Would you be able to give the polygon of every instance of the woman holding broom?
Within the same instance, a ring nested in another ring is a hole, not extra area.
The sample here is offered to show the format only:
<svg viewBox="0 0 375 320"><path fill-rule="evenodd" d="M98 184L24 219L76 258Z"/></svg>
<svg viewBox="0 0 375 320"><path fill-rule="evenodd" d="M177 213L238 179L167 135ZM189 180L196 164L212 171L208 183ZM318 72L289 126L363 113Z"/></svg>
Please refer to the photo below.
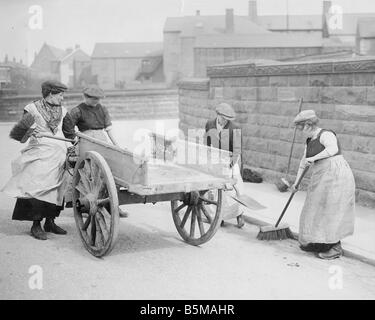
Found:
<svg viewBox="0 0 375 320"><path fill-rule="evenodd" d="M341 239L353 234L354 230L355 190L355 182L351 169L342 154L340 144L334 131L323 129L318 126L319 120L313 110L304 110L298 114L294 120L297 129L302 131L307 139L304 154L302 158L296 179L297 182L306 166L310 166L311 176L306 198L300 218L299 235L300 248L305 251L315 252L320 259L335 259L342 255ZM295 183L291 189L295 192Z"/></svg>

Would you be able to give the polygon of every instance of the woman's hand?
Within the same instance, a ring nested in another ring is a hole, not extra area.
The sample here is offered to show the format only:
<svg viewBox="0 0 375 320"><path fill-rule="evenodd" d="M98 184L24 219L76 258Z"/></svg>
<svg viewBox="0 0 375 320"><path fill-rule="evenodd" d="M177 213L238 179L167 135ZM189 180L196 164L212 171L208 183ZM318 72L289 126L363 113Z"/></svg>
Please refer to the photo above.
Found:
<svg viewBox="0 0 375 320"><path fill-rule="evenodd" d="M296 181L294 184L290 186L289 190L293 193L297 192L298 190L298 188L296 186Z"/></svg>
<svg viewBox="0 0 375 320"><path fill-rule="evenodd" d="M310 158L306 158L305 161L306 166L308 166L312 165L315 161L316 160L315 157L308 157Z"/></svg>
<svg viewBox="0 0 375 320"><path fill-rule="evenodd" d="M36 138L39 138L43 137L43 131L44 131L41 127L37 125L31 134L32 136Z"/></svg>

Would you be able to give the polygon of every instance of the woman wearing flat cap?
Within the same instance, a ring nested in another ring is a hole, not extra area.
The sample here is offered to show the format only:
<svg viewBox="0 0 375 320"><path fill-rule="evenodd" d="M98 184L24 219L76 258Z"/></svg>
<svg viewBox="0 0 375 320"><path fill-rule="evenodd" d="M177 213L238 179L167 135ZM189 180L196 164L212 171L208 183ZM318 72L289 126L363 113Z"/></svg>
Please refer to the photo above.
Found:
<svg viewBox="0 0 375 320"><path fill-rule="evenodd" d="M319 120L313 110L304 110L298 114L294 120L297 129L301 130L307 138L304 154L300 164L296 180L297 181L305 167L309 166L311 173L310 183L308 187L307 194L300 218L299 235L301 250L315 252L320 259L333 259L341 256L343 252L340 241L344 238L353 234L354 230L355 195L355 181L349 165L343 156L340 144L335 133L331 130L322 129L318 126ZM291 189L295 192L295 183Z"/></svg>
<svg viewBox="0 0 375 320"><path fill-rule="evenodd" d="M235 186L235 190L226 192L231 193L235 196L243 193L243 181L241 176L239 163L241 159L241 153L235 146L241 144L241 130L234 122L236 114L232 107L226 103L220 103L216 108L216 113L217 115L215 119L207 121L205 128L206 134L206 142L208 146L212 146L216 148L226 150L232 152L232 158L231 167L233 171L233 177L237 179L237 182ZM229 196L223 196L223 209L224 213L223 221L235 218L237 219L237 227L242 228L244 224L243 213L238 203Z"/></svg>
<svg viewBox="0 0 375 320"><path fill-rule="evenodd" d="M13 220L24 220L33 221L31 235L37 239L42 240L47 240L46 232L51 232L57 234L66 234L66 231L55 224L54 219L58 216L63 207L63 200L65 188L65 181L64 166L68 143L43 137L43 134L71 138L72 136L64 124L68 116L67 111L61 104L63 100L63 94L68 87L57 81L47 81L42 84L42 99L34 101L25 107L22 119L13 127L10 137L23 143L29 140L28 146L21 151L21 156L12 163L13 176L5 186L2 191L17 199L13 213ZM44 231L41 226L42 219L45 219Z"/></svg>
<svg viewBox="0 0 375 320"><path fill-rule="evenodd" d="M114 145L118 145L112 133L112 125L111 118L107 109L107 108L100 103L100 99L104 98L104 93L102 89L96 85L90 85L84 89L83 92L84 98L84 102L75 107L69 112L72 120L72 127L77 126L80 132L97 139L108 142L108 137Z"/></svg>
<svg viewBox="0 0 375 320"><path fill-rule="evenodd" d="M100 103L100 99L105 98L104 91L98 86L93 84L83 89L84 101L69 112L71 121L70 125L73 130L76 125L79 131L89 136L103 141L108 142L108 138L115 145L119 146L113 135L111 118L106 107ZM128 213L119 208L120 213L120 217L128 217ZM71 195L71 191L70 188L68 194ZM70 202L68 206L71 206Z"/></svg>

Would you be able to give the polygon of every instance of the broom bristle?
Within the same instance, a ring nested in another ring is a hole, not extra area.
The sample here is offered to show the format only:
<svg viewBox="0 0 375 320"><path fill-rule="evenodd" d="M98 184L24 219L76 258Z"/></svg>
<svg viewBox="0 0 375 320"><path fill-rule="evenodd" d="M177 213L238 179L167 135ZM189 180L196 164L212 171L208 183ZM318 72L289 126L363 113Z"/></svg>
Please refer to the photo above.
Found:
<svg viewBox="0 0 375 320"><path fill-rule="evenodd" d="M273 240L274 240L294 239L293 233L290 229L289 227L284 227L282 228L275 228L270 230L262 231L262 228L260 231L257 236L258 241L259 240L268 240L266 241Z"/></svg>

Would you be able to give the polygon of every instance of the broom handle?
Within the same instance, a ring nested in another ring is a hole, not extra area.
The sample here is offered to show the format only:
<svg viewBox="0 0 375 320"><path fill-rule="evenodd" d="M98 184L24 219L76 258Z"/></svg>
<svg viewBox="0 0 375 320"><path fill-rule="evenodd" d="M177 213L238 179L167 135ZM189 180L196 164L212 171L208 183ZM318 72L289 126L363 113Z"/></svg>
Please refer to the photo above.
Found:
<svg viewBox="0 0 375 320"><path fill-rule="evenodd" d="M285 206L275 226L275 228L278 227L278 226L286 211L289 206L290 203L294 196L296 192L292 192L291 196L289 197L288 201ZM295 186L295 187L297 190L304 176L307 172L309 168L310 167L306 167L302 173L300 177Z"/></svg>
<svg viewBox="0 0 375 320"><path fill-rule="evenodd" d="M295 126L294 130L292 143L289 157L288 162L287 170L286 174L286 178L287 178L289 173L291 161L293 151L297 128ZM299 112L297 113L300 113L302 108L303 98L300 98L299 105Z"/></svg>

